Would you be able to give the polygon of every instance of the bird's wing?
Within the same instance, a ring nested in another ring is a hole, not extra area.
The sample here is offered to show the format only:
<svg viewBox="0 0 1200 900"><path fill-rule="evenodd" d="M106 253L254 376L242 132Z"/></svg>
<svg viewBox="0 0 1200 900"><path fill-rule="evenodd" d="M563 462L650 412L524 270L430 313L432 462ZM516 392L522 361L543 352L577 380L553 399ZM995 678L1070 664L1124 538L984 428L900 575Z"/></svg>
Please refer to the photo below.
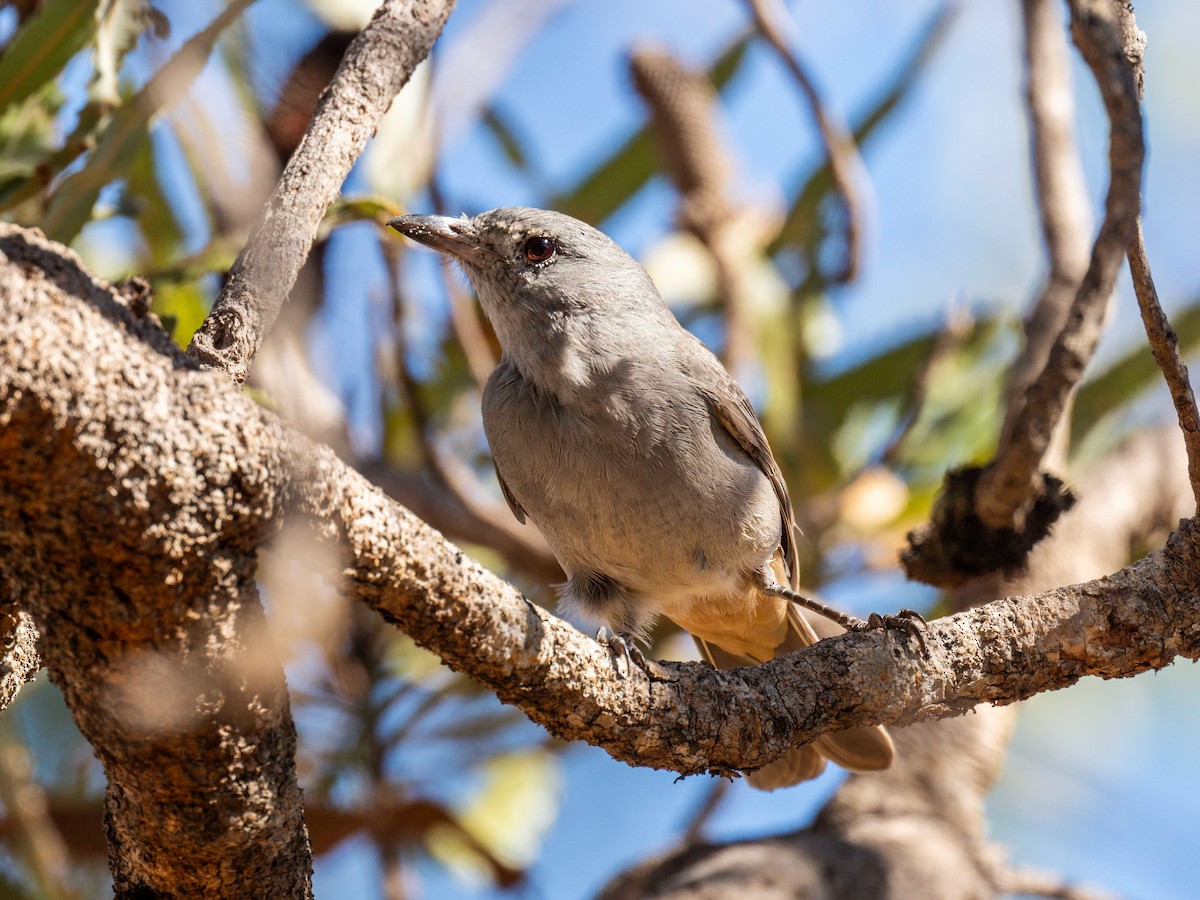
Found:
<svg viewBox="0 0 1200 900"><path fill-rule="evenodd" d="M779 501L782 527L781 547L791 587L795 589L798 584L799 573L797 563L796 524L786 484L781 471L774 458L758 418L748 398L734 379L706 347L697 340L691 349L689 363L697 372L697 383L715 420L747 454L759 469L767 476Z"/></svg>
<svg viewBox="0 0 1200 900"><path fill-rule="evenodd" d="M525 524L526 520L526 512L509 488L501 472L497 463L493 460L497 479L503 495L508 505L516 518L521 524Z"/></svg>

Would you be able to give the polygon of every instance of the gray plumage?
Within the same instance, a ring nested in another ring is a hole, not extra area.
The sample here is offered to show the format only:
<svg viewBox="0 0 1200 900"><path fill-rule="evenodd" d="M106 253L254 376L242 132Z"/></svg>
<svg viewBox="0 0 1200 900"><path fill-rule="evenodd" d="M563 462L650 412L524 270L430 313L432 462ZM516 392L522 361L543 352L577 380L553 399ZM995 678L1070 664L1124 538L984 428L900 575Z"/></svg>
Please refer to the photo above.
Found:
<svg viewBox="0 0 1200 900"><path fill-rule="evenodd" d="M657 615L666 615L693 635L708 661L720 666L752 664L816 641L810 625L791 604L761 590L766 583L797 587L794 519L785 483L748 399L713 354L675 320L643 268L606 235L568 216L544 210L508 207L466 219L409 215L388 223L404 234L456 258L475 289L504 350L482 396L484 425L504 494L517 518L536 522L570 579L560 592L567 608L620 634L644 634ZM768 789L812 777L822 769L825 755L856 771L890 765L893 746L882 728L861 728L837 733L789 754L750 776L752 784Z"/></svg>

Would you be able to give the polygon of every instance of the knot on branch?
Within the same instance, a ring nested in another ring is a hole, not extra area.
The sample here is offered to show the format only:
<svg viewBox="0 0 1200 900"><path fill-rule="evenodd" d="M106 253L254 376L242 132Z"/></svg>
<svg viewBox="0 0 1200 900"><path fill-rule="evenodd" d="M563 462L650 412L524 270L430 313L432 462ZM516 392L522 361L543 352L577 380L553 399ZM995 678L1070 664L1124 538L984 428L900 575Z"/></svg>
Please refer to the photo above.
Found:
<svg viewBox="0 0 1200 900"><path fill-rule="evenodd" d="M240 310L234 306L213 308L200 329L195 332L187 350L188 356L205 368L224 370L236 384L243 384L248 376L249 363L257 347L253 344L252 332Z"/></svg>
<svg viewBox="0 0 1200 900"><path fill-rule="evenodd" d="M929 523L907 534L909 544L900 557L909 578L943 588L953 588L972 578L997 571L1011 577L1022 570L1033 547L1048 535L1055 521L1075 504L1076 497L1059 477L1040 471L1034 501L1020 527L995 528L985 524L977 513L976 494L985 467L962 467L947 473Z"/></svg>

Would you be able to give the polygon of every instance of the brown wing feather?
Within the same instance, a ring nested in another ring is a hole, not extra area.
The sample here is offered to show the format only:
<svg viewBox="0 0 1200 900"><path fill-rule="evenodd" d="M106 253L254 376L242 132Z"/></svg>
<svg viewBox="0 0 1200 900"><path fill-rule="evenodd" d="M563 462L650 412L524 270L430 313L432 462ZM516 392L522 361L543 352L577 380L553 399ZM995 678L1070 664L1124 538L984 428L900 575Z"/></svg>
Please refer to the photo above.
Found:
<svg viewBox="0 0 1200 900"><path fill-rule="evenodd" d="M493 459L497 479L503 495L508 505L516 518L521 524L525 524L526 520L526 513L524 509L511 492L498 467Z"/></svg>
<svg viewBox="0 0 1200 900"><path fill-rule="evenodd" d="M716 359L712 358L711 366L717 376L715 386L704 390L706 400L715 419L745 452L767 477L780 503L782 532L781 547L791 586L794 590L798 587L799 575L796 553L796 524L786 484L781 471L774 458L758 418L746 395Z"/></svg>

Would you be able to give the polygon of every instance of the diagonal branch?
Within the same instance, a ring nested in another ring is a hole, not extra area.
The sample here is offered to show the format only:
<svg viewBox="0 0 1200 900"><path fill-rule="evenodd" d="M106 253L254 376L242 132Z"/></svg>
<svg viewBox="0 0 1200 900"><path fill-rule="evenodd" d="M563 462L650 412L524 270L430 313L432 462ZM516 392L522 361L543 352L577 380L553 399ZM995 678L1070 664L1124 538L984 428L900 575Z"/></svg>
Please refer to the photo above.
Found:
<svg viewBox="0 0 1200 900"><path fill-rule="evenodd" d="M1141 174L1145 153L1140 106L1134 73L1121 38L1113 0L1070 0L1073 38L1096 78L1110 122L1110 179L1104 219L1092 250L1089 265L1067 314L1066 322L1049 350L1045 367L1026 392L1025 401L1005 425L1004 436L994 460L981 477L975 507L981 520L991 528L1021 528L1026 514L1041 492L1039 470L1057 424L1062 418L1070 395L1095 351L1119 268L1133 236L1140 207Z"/></svg>
<svg viewBox="0 0 1200 900"><path fill-rule="evenodd" d="M332 82L323 93L306 134L294 152L247 243L230 270L229 277L210 314L193 337L188 355L206 366L225 370L238 384L245 380L251 361L283 305L310 250L326 208L336 198L345 179L393 99L431 49L453 7L455 0L384 0L365 29L352 41Z"/></svg>
<svg viewBox="0 0 1200 900"><path fill-rule="evenodd" d="M1200 415L1190 383L1187 368L1179 351L1177 337L1159 302L1148 262L1139 217L1135 238L1128 251L1128 259L1136 295L1150 346L1156 362L1163 374L1170 392L1187 448L1189 479L1198 510L1200 510Z"/></svg>
<svg viewBox="0 0 1200 900"><path fill-rule="evenodd" d="M1072 34L1099 87L1110 122L1110 179L1103 222L1094 242L1087 270L1078 286L1061 327L1047 351L1044 365L1020 397L1010 402L996 455L988 466L949 472L929 523L911 533L900 559L909 577L942 587L954 587L973 577L994 571L1013 572L1024 566L1030 550L1047 535L1060 514L1071 506L1075 498L1060 479L1041 470L1057 429L1066 416L1070 398L1097 346L1118 272L1135 233L1140 208L1142 167L1145 155L1137 76L1130 53L1134 39L1116 0L1069 0L1072 16Z"/></svg>
<svg viewBox="0 0 1200 900"><path fill-rule="evenodd" d="M1025 96L1029 124L1032 166L1036 188L1034 192L1047 259L1047 275L1025 320L1025 344L1011 371L1006 408L1010 410L1005 428L1012 427L1029 386L1044 368L1051 346L1063 328L1088 263L1091 230L1090 211L1080 154L1075 136L1075 107L1072 95L1067 41L1062 27L1059 0L1022 0L1025 43ZM1065 436L1066 414L1056 426L1056 435ZM1064 441L1056 440L1060 450L1065 450Z"/></svg>
<svg viewBox="0 0 1200 900"><path fill-rule="evenodd" d="M793 77L806 100L826 152L830 176L845 205L847 219L845 256L840 269L830 275L830 282L837 284L853 281L857 276L860 266L866 214L865 193L868 182L865 166L852 133L846 126L828 111L814 82L800 59L790 48L792 21L782 0L745 0L753 16L757 29Z"/></svg>

